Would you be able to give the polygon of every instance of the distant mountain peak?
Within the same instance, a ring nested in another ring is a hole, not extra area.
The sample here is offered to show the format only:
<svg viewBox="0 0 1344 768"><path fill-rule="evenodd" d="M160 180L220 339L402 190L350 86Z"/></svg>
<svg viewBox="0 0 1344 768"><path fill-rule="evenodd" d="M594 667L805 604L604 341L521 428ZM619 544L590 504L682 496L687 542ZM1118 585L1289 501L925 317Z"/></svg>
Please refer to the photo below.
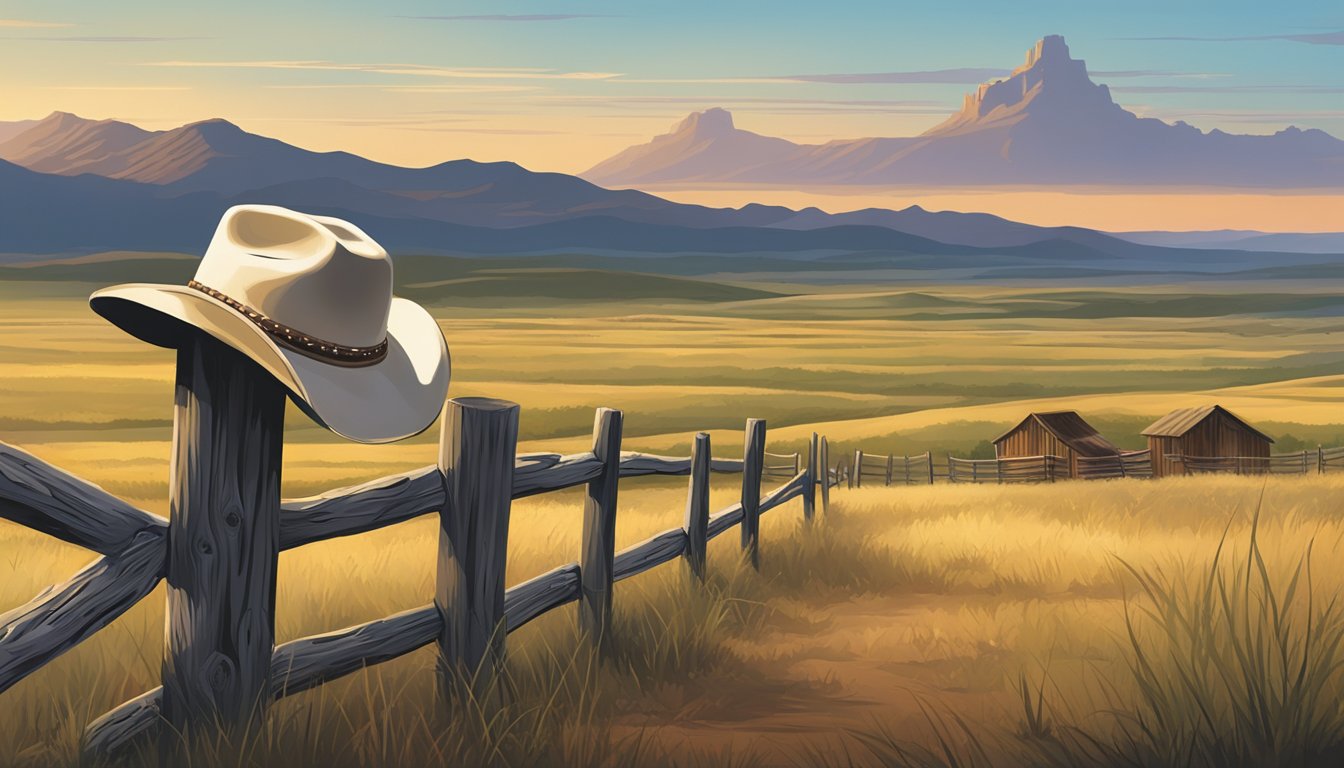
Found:
<svg viewBox="0 0 1344 768"><path fill-rule="evenodd" d="M730 112L723 108L715 107L698 112L694 112L685 118L674 130L675 134L693 134L709 137L728 135L735 130L733 118Z"/></svg>
<svg viewBox="0 0 1344 768"><path fill-rule="evenodd" d="M1114 103L1106 86L1092 83L1083 60L1073 58L1063 35L1046 35L1027 51L1024 62L1006 79L980 85L976 91L965 96L961 111L923 135L931 136L962 132L1024 119L1033 111L1049 112L1047 119L1078 119L1080 113L1104 119L1118 116L1122 110Z"/></svg>

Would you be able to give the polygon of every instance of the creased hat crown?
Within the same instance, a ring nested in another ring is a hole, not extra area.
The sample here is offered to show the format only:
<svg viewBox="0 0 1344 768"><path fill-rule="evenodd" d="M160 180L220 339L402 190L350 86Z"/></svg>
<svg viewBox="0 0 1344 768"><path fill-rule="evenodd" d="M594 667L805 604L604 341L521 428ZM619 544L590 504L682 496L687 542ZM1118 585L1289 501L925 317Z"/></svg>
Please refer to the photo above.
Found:
<svg viewBox="0 0 1344 768"><path fill-rule="evenodd" d="M277 322L313 337L351 347L371 347L385 341L392 296L392 263L386 251L370 237L348 222L321 216L311 216L275 206L250 205L233 207L224 214L197 271L195 281Z"/></svg>

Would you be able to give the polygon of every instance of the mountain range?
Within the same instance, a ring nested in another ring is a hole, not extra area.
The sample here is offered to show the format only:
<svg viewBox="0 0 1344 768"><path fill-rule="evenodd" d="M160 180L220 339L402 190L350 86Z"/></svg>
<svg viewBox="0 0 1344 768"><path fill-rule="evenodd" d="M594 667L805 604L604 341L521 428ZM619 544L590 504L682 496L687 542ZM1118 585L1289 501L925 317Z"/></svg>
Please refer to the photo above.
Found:
<svg viewBox="0 0 1344 768"><path fill-rule="evenodd" d="M530 171L512 163L456 160L418 169L389 165L344 152L314 152L249 132L217 118L156 132L117 120L90 120L59 111L39 121L0 124L0 182L6 205L0 208L0 253L46 253L120 249L200 251L225 207L240 203L270 203L354 220L390 247L436 252L487 253L552 251L579 248L595 251L720 253L882 250L936 253L949 248L1012 248L1045 242L1066 242L1110 252L1123 251L1132 244L1090 230L1067 227L1036 227L982 214L873 209L838 214L757 204L735 209L679 204L636 190L610 190L570 175Z"/></svg>
<svg viewBox="0 0 1344 768"><path fill-rule="evenodd" d="M668 133L623 151L579 175L607 187L634 187L664 183L753 183L801 186L854 184L877 185L919 184L952 186L1034 184L1181 185L1275 187L1344 187L1344 142L1320 130L1289 127L1271 135L1233 135L1216 129L1204 132L1182 121L1174 124L1138 116L1115 103L1106 85L1092 83L1083 60L1073 59L1063 37L1054 35L1041 39L1008 78L983 85L965 97L961 111L917 137L841 139L818 145L800 144L736 128L730 113L718 107L689 115Z"/></svg>
<svg viewBox="0 0 1344 768"><path fill-rule="evenodd" d="M1165 240L1153 233L1137 233L1135 242L1085 228L1032 226L981 213L930 212L916 206L900 210L871 209L841 213L751 204L740 208L716 208L676 203L641 191L608 189L576 176L531 171L513 163L454 160L420 168L389 165L346 152L315 152L249 132L223 119L212 119L158 132L118 120L93 120L58 111L42 119L0 124L0 258L118 250L202 252L225 208L239 203L268 203L352 220L395 251L435 254L508 254L585 253L597 255L766 254L818 259L857 254L869 261L897 254L981 259L1022 258L1054 263L1095 258L1167 263L1204 259L1192 240ZM723 130L726 113L711 112L696 118L696 124L711 132ZM1047 37L1031 67L1055 54ZM732 159L710 154L701 156L706 169ZM1332 246L1317 238L1301 250L1321 251ZM1002 100L986 90L979 102ZM749 157L746 148L729 152L731 157Z"/></svg>

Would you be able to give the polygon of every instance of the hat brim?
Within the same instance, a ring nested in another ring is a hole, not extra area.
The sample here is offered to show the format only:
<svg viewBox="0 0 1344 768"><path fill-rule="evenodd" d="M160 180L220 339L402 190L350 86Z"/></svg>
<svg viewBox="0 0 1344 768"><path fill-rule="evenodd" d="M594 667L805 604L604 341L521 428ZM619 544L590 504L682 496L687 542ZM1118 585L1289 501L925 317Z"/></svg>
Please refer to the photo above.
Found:
<svg viewBox="0 0 1344 768"><path fill-rule="evenodd" d="M193 328L207 333L248 356L288 388L296 404L321 425L349 439L369 443L391 442L417 434L429 428L442 409L450 377L450 362L446 343L434 319L417 303L393 297L387 325L387 357L371 366L349 367L326 363L280 346L258 326L222 302L185 286L150 284L125 284L96 291L89 299L93 310L120 328L145 342L169 348L179 348Z"/></svg>

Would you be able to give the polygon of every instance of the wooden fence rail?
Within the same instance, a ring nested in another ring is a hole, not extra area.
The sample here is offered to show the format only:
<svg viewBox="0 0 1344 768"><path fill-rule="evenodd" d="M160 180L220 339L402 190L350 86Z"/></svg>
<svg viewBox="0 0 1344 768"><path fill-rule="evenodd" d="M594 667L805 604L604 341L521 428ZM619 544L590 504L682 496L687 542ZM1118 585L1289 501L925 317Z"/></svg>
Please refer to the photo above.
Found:
<svg viewBox="0 0 1344 768"><path fill-rule="evenodd" d="M1069 462L1066 458L1050 455L1032 457L977 460L948 457L948 478L950 483L1009 483L1052 482L1069 478Z"/></svg>
<svg viewBox="0 0 1344 768"><path fill-rule="evenodd" d="M238 712L244 701L253 714L266 703L437 642L442 680L457 679L464 670L496 668L503 658L507 633L560 606L578 601L582 627L599 648L609 633L613 584L677 559L686 559L691 573L703 576L706 542L740 525L747 557L756 565L759 557L759 515L800 497L810 520L820 491L822 510L828 509L830 487L842 481L841 471L830 469L827 440L813 436L805 460L792 454L792 475L780 486L762 494L759 480L779 455L764 453L765 423L749 420L745 460L712 458L708 434L697 434L690 457L668 457L621 451L622 414L605 408L598 412L592 450L574 454L515 454L518 406L496 400L458 399L445 406L438 464L304 499L280 501L275 491L273 523L260 526L273 543L229 554L243 562L314 542L361 533L435 512L441 519L439 572L434 602L381 619L267 648L260 669L238 670L226 649L202 655L192 614L169 599L170 640L165 665L165 686L144 693L88 724L84 748L93 757L114 752L157 730L162 750L179 749L182 733L207 733L209 728L246 725L258 715ZM171 522L137 508L14 447L0 444L0 517L93 550L101 556L69 580L46 590L28 603L0 615L0 693L105 626L151 592L168 570L169 528L191 518L176 511ZM506 589L503 584L511 500L586 485L584 540L579 559ZM690 475L686 522L617 552L613 550L619 479L650 475ZM742 499L714 514L707 508L710 472L743 474ZM226 503L200 512L213 523L242 527L244 510ZM192 537L174 557L212 558L224 553ZM240 607L236 589L256 590L256 584L215 584L213 598ZM249 607L267 612L265 627L273 621L274 603ZM210 602L197 602L190 610L209 614ZM226 419L215 423L217 429L232 429ZM274 563L254 566L273 574ZM201 503L184 495L179 505ZM221 683L230 697L221 701Z"/></svg>
<svg viewBox="0 0 1344 768"><path fill-rule="evenodd" d="M854 485L861 488L863 484L888 486L895 485L915 485L932 484L934 480L934 466L931 453L926 453L914 456L876 455L857 451L854 475Z"/></svg>

